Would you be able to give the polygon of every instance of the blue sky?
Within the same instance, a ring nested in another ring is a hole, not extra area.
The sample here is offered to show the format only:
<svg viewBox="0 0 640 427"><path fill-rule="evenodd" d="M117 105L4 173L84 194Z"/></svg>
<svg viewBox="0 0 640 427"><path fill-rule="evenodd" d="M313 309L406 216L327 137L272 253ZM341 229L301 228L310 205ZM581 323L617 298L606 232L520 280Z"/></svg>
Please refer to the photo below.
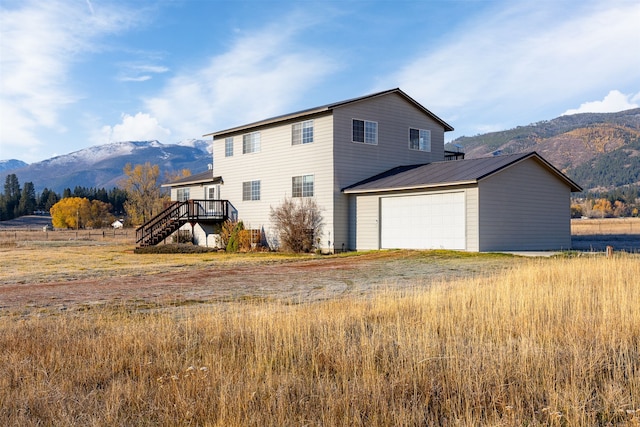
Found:
<svg viewBox="0 0 640 427"><path fill-rule="evenodd" d="M640 0L540 0L534 1L494 0L354 1L80 0L1 0L0 11L0 159L19 159L30 163L91 146L117 141L156 139L163 143L174 143L244 123L395 87L399 87L455 128L446 139L506 129L577 112L618 111L640 106Z"/></svg>

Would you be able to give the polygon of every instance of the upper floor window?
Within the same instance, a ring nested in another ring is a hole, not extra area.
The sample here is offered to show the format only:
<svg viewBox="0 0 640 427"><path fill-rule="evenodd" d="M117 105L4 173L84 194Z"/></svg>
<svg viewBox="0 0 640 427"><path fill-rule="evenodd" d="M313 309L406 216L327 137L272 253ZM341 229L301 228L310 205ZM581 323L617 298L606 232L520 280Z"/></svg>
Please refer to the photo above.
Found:
<svg viewBox="0 0 640 427"><path fill-rule="evenodd" d="M255 132L243 135L243 154L251 153L260 152L260 132Z"/></svg>
<svg viewBox="0 0 640 427"><path fill-rule="evenodd" d="M229 157L233 156L233 137L227 137L229 138L225 138L225 157Z"/></svg>
<svg viewBox="0 0 640 427"><path fill-rule="evenodd" d="M314 197L314 175L304 175L302 176L297 176L292 178L292 197Z"/></svg>
<svg viewBox="0 0 640 427"><path fill-rule="evenodd" d="M409 148L413 150L425 151L430 152L431 150L431 135L429 130L409 128Z"/></svg>
<svg viewBox="0 0 640 427"><path fill-rule="evenodd" d="M260 180L251 181L243 182L243 201L251 201L260 200Z"/></svg>
<svg viewBox="0 0 640 427"><path fill-rule="evenodd" d="M361 143L377 145L378 140L377 136L378 126L377 122L353 119L352 122L352 141Z"/></svg>
<svg viewBox="0 0 640 427"><path fill-rule="evenodd" d="M292 124L292 145L296 145L312 143L314 138L314 125L313 120L309 120L303 122Z"/></svg>
<svg viewBox="0 0 640 427"><path fill-rule="evenodd" d="M190 196L190 188L179 188L178 187L176 197L177 195L177 201L183 202L189 200Z"/></svg>

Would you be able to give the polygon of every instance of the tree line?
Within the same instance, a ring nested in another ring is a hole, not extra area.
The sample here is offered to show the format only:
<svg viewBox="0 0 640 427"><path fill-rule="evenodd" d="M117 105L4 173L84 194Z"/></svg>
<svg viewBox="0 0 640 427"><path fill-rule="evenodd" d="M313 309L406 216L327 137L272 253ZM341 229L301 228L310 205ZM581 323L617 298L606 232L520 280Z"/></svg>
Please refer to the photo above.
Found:
<svg viewBox="0 0 640 427"><path fill-rule="evenodd" d="M573 218L579 218L583 216L598 218L619 217L640 217L640 186L630 185L629 186L619 187L609 191L597 191L587 192L585 196L573 199L571 206L571 214Z"/></svg>
<svg viewBox="0 0 640 427"><path fill-rule="evenodd" d="M18 177L14 174L7 175L3 192L0 196L0 220L7 220L36 213L51 213L54 227L69 228L102 227L108 225L115 217L124 218L128 225L140 225L161 211L169 200L169 196L160 186L160 170L158 165L148 163L135 165L127 164L123 171L125 176L118 186L111 189L77 186L72 190L68 187L60 194L47 188L37 195L33 182L26 182L21 189ZM191 175L190 171L185 169L176 173L165 175L165 180L170 181Z"/></svg>
<svg viewBox="0 0 640 427"><path fill-rule="evenodd" d="M7 220L26 215L41 213L50 213L51 208L61 200L69 198L84 198L90 202L96 200L109 205L109 212L116 216L124 214L124 205L128 198L127 192L119 188L115 187L110 190L77 186L73 190L67 188L60 194L46 187L37 195L33 182L25 182L22 189L16 174L8 174L5 179L4 190L0 197L0 220Z"/></svg>

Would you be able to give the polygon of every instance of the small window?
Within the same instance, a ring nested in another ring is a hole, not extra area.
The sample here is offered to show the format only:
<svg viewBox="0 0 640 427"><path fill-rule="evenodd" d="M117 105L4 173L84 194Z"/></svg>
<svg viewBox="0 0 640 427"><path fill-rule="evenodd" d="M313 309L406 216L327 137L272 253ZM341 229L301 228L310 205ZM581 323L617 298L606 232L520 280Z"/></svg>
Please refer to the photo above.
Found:
<svg viewBox="0 0 640 427"><path fill-rule="evenodd" d="M378 123L376 122L362 120L352 119L352 140L353 142L369 144L376 145L378 141L377 137L377 133Z"/></svg>
<svg viewBox="0 0 640 427"><path fill-rule="evenodd" d="M177 201L183 202L189 200L190 196L190 188L178 188L177 191Z"/></svg>
<svg viewBox="0 0 640 427"><path fill-rule="evenodd" d="M232 157L233 155L233 137L229 137L225 139L225 157Z"/></svg>
<svg viewBox="0 0 640 427"><path fill-rule="evenodd" d="M243 154L251 153L260 152L260 132L255 132L243 135Z"/></svg>
<svg viewBox="0 0 640 427"><path fill-rule="evenodd" d="M314 125L313 120L292 124L292 145L296 145L312 143L314 138Z"/></svg>
<svg viewBox="0 0 640 427"><path fill-rule="evenodd" d="M292 178L292 197L314 197L314 175L305 175L303 176L297 176Z"/></svg>
<svg viewBox="0 0 640 427"><path fill-rule="evenodd" d="M243 182L243 201L253 201L260 200L260 180Z"/></svg>
<svg viewBox="0 0 640 427"><path fill-rule="evenodd" d="M409 149L430 152L431 148L430 131L428 130L409 128Z"/></svg>

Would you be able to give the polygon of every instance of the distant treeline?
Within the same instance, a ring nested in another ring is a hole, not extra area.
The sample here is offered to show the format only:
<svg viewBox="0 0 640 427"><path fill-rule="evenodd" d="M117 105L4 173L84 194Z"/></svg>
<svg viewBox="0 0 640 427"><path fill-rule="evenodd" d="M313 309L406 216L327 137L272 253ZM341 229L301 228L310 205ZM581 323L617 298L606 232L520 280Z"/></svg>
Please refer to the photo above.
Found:
<svg viewBox="0 0 640 427"><path fill-rule="evenodd" d="M51 207L63 198L74 197L86 198L90 201L97 200L107 203L111 206L110 211L114 216L124 216L124 204L127 200L127 193L123 190L115 187L110 190L76 186L73 190L66 188L61 195L47 188L43 189L41 193L37 195L33 182L27 182L21 187L16 174L10 174L5 178L4 190L0 197L0 220L9 220L20 216L41 213L49 214Z"/></svg>
<svg viewBox="0 0 640 427"><path fill-rule="evenodd" d="M619 187L609 191L591 191L573 198L571 208L571 213L572 217L577 218L584 216L601 218L610 217L636 217L640 216L640 186L634 185Z"/></svg>

